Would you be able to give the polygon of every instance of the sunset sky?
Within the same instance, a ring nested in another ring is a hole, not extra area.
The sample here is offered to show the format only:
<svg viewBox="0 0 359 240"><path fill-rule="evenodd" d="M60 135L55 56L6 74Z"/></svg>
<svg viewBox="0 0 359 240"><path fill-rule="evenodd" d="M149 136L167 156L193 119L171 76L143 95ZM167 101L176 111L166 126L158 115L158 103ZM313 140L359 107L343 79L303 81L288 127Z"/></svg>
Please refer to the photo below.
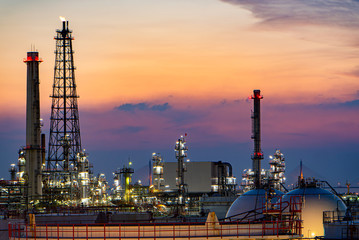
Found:
<svg viewBox="0 0 359 240"><path fill-rule="evenodd" d="M243 169L251 167L250 155L253 151L250 118L252 103L248 98L254 89L260 89L264 97L262 104L262 144L264 156L263 167L268 168L268 157L278 148L285 154L288 174L297 174L300 159L309 170L306 177L317 176L335 185L348 181L359 187L359 0L127 0L67 0L61 1L35 0L0 0L0 136L0 177L9 178L9 164L17 162L17 150L25 144L26 67L22 60L34 45L43 61L40 66L41 115L44 120L43 130L48 140L51 101L49 97L53 82L55 31L62 26L58 16L65 16L73 30L77 89L80 96L79 105L82 142L96 173L104 172L112 183L111 173L131 159L138 174L144 172L153 151L161 153L166 161L175 161L173 148L176 140L181 134L187 133L190 161L224 161L232 163L239 183Z"/></svg>

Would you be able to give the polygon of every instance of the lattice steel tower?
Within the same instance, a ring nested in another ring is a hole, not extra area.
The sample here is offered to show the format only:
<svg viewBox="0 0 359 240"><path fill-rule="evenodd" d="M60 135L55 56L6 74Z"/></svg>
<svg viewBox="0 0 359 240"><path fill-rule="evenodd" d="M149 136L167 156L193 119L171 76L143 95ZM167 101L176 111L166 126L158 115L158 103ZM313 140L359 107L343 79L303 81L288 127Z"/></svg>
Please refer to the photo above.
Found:
<svg viewBox="0 0 359 240"><path fill-rule="evenodd" d="M54 79L52 98L51 116L50 121L50 132L48 153L47 162L47 171L64 172L68 172L77 164L77 154L81 152L81 143L78 108L76 87L74 70L75 70L74 64L72 42L72 31L68 29L68 21L63 21L62 30L56 30L57 34L54 39L56 40Z"/></svg>

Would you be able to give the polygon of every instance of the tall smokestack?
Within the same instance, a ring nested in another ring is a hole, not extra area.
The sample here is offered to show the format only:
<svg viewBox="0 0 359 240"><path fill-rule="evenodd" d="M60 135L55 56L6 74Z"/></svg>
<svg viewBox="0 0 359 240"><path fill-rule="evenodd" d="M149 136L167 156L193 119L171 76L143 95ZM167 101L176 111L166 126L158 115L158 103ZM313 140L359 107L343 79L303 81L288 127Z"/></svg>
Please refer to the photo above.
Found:
<svg viewBox="0 0 359 240"><path fill-rule="evenodd" d="M252 138L254 141L254 152L252 156L253 166L254 175L255 179L254 180L255 188L261 188L261 161L263 158L263 154L261 150L261 135L260 114L260 100L264 97L260 95L260 90L254 90L253 92L253 96L250 98L254 100L254 107L252 115Z"/></svg>
<svg viewBox="0 0 359 240"><path fill-rule="evenodd" d="M39 59L38 52L28 52L27 57L24 61L27 65L27 89L26 124L26 169L28 189L28 195L30 199L35 199L42 195L42 185L41 167L42 163L41 132L40 112L39 77L39 65L42 61Z"/></svg>

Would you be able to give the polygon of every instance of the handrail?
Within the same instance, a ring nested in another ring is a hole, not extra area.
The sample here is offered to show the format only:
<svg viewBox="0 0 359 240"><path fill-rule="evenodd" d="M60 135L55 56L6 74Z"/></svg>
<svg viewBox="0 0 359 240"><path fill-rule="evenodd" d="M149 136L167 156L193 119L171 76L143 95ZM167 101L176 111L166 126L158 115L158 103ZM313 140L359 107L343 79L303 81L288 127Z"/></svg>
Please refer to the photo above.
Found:
<svg viewBox="0 0 359 240"><path fill-rule="evenodd" d="M329 186L333 193L342 200L345 205L346 205L345 201L343 199L337 192L329 183L330 182L324 181L326 180L322 180L319 182L325 183Z"/></svg>
<svg viewBox="0 0 359 240"><path fill-rule="evenodd" d="M227 219L231 220L236 218L241 221L245 220L247 218L259 215L263 213L263 209L264 211L266 208L266 206L262 206L262 207L244 212L240 213L227 217L220 219L223 220L227 220ZM282 212L287 208L292 205L301 204L301 202L297 203L298 202L292 202L292 197L297 197L295 196L291 196L290 202L286 201L282 201L282 198L280 198L280 200L278 203L270 204L275 207L275 206L279 207L278 210L280 210ZM242 215L244 215L245 216L239 219L237 218ZM254 215L250 215L250 213L254 213ZM284 207L282 206L285 205ZM289 211L291 211L290 209Z"/></svg>
<svg viewBox="0 0 359 240"><path fill-rule="evenodd" d="M76 239L80 238L85 239L97 238L108 239L114 238L119 239L141 239L145 238L149 239L164 238L180 239L185 237L189 239L201 237L204 238L219 237L260 236L264 236L268 235L275 236L283 235L300 236L301 232L301 220L277 220L273 221L251 222L246 223L232 222L205 222L193 224L189 222L185 223L153 223L131 224L124 223L118 224L56 224L34 225L15 223L9 225L9 240L30 239L59 239L63 238Z"/></svg>

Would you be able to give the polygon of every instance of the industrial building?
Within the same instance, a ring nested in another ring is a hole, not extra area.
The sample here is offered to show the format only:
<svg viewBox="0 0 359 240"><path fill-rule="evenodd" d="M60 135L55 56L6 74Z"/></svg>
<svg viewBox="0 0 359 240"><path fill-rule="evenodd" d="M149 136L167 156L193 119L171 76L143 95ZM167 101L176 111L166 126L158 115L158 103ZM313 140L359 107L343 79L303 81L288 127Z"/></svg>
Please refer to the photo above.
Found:
<svg viewBox="0 0 359 240"><path fill-rule="evenodd" d="M236 185L236 178L232 174L232 167L229 163L217 162L198 162L190 161L185 163L185 168L184 177L187 188L187 193L215 193L226 192L230 191L234 193ZM178 187L176 175L177 171L177 162L163 162L163 175L161 183L159 187L154 184L154 186L160 190L165 191L176 191ZM157 175L154 171L153 179L158 179ZM159 168L154 165L154 169ZM202 174L197 174L200 172Z"/></svg>

